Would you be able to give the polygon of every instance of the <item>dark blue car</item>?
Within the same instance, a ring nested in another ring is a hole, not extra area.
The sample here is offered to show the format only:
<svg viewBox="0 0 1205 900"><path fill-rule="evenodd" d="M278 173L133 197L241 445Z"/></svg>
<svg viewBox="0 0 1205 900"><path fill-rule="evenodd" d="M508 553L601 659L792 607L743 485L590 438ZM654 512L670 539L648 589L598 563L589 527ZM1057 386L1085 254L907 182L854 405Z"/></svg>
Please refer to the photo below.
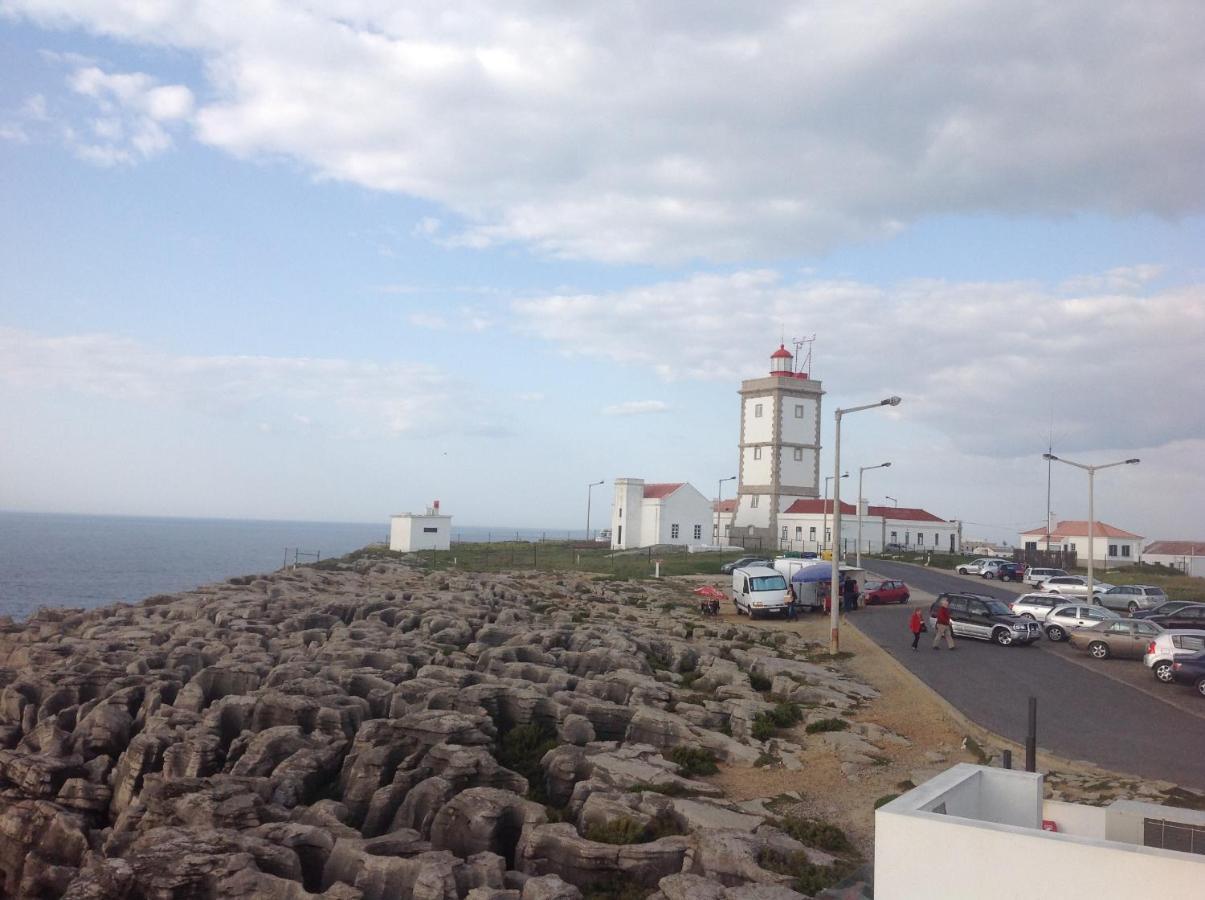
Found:
<svg viewBox="0 0 1205 900"><path fill-rule="evenodd" d="M1175 682L1193 685L1200 696L1205 697L1205 651L1200 651L1194 654L1177 657L1174 661L1172 667L1172 675Z"/></svg>

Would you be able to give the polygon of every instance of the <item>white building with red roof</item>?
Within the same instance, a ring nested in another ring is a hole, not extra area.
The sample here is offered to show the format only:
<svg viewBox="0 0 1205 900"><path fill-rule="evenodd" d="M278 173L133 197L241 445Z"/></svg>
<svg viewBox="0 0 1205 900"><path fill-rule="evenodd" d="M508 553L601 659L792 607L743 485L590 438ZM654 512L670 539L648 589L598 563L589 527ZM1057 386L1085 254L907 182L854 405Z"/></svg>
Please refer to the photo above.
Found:
<svg viewBox="0 0 1205 900"><path fill-rule="evenodd" d="M666 544L686 546L709 545L712 539L712 503L692 485L684 482L646 483L642 478L615 478L611 520L611 547L615 549L632 549Z"/></svg>
<svg viewBox="0 0 1205 900"><path fill-rule="evenodd" d="M1179 570L1188 576L1205 577L1205 540L1194 541L1184 540L1161 540L1150 543L1143 552L1142 562L1166 565Z"/></svg>
<svg viewBox="0 0 1205 900"><path fill-rule="evenodd" d="M1144 537L1098 520L1094 524L1092 558L1095 564L1107 567L1133 564L1140 560ZM1089 556L1089 524L1087 520L1064 520L1057 523L1050 531L1049 544L1051 548L1065 551L1074 550L1079 563L1086 563ZM1018 545L1028 550L1046 551L1048 541L1046 527L1040 526L1020 533Z"/></svg>
<svg viewBox="0 0 1205 900"><path fill-rule="evenodd" d="M922 508L864 505L861 522L861 552L874 553L896 548L919 552L957 553L961 548L961 523L955 520L946 520ZM833 500L799 499L778 515L778 548L785 550L816 551L833 547ZM842 501L841 505L842 521L842 540L845 554L857 552L859 531L856 505Z"/></svg>

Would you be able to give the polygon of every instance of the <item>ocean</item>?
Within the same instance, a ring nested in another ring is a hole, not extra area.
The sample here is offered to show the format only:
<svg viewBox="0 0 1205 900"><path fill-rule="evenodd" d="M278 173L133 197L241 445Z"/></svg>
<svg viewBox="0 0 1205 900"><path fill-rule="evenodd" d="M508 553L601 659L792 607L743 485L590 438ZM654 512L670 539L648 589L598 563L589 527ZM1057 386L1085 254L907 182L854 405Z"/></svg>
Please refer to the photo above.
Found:
<svg viewBox="0 0 1205 900"><path fill-rule="evenodd" d="M118 601L132 602L157 594L181 591L240 575L272 572L294 559L295 551L331 558L388 539L388 523L367 524L107 516L0 512L0 613L21 620L42 606L94 608ZM453 541L558 540L581 537L582 531L453 526Z"/></svg>

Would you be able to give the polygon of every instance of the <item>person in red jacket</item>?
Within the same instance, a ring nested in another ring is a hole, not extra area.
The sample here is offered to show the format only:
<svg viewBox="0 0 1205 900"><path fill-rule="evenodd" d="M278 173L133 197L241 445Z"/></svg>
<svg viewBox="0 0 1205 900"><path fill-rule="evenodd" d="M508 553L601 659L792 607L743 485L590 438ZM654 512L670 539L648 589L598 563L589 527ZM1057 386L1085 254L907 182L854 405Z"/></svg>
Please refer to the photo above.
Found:
<svg viewBox="0 0 1205 900"><path fill-rule="evenodd" d="M912 648L915 652L918 648L918 644L921 633L925 630L925 626L920 608L916 607L909 621L909 628L913 635Z"/></svg>
<svg viewBox="0 0 1205 900"><path fill-rule="evenodd" d="M936 626L932 649L937 650L943 635L950 650L955 650L951 629L948 599L943 599L940 603L936 615Z"/></svg>

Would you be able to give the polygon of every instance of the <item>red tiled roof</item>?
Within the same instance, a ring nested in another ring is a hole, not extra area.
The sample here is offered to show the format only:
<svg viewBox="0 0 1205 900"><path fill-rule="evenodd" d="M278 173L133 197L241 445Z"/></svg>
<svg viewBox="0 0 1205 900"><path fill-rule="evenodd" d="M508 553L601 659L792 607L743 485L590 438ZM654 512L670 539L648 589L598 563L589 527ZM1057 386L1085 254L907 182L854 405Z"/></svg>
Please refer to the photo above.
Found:
<svg viewBox="0 0 1205 900"><path fill-rule="evenodd" d="M728 499L730 500L713 501L713 511L722 513L731 512L735 512L737 508L737 499Z"/></svg>
<svg viewBox="0 0 1205 900"><path fill-rule="evenodd" d="M923 509L917 508L905 508L881 506L868 506L868 515L899 521L947 522L945 520Z"/></svg>
<svg viewBox="0 0 1205 900"><path fill-rule="evenodd" d="M1058 522L1050 533L1052 537L1088 537L1088 520L1067 520ZM1095 537L1105 537L1127 539L1141 539L1141 536L1096 520L1094 531ZM1045 535L1046 531L1045 527L1040 526L1021 533L1025 535Z"/></svg>
<svg viewBox="0 0 1205 900"><path fill-rule="evenodd" d="M644 485L644 491L643 495L644 499L660 499L668 496L673 493L684 485L684 483L649 483Z"/></svg>
<svg viewBox="0 0 1205 900"><path fill-rule="evenodd" d="M833 510L833 501L818 499L801 499L796 501L783 512L786 513L817 514L827 513L832 514ZM855 515L856 511L854 505L842 502L840 507L843 514Z"/></svg>
<svg viewBox="0 0 1205 900"><path fill-rule="evenodd" d="M1184 541L1163 540L1150 543L1143 552L1146 554L1158 554L1180 556L1205 556L1205 541Z"/></svg>

